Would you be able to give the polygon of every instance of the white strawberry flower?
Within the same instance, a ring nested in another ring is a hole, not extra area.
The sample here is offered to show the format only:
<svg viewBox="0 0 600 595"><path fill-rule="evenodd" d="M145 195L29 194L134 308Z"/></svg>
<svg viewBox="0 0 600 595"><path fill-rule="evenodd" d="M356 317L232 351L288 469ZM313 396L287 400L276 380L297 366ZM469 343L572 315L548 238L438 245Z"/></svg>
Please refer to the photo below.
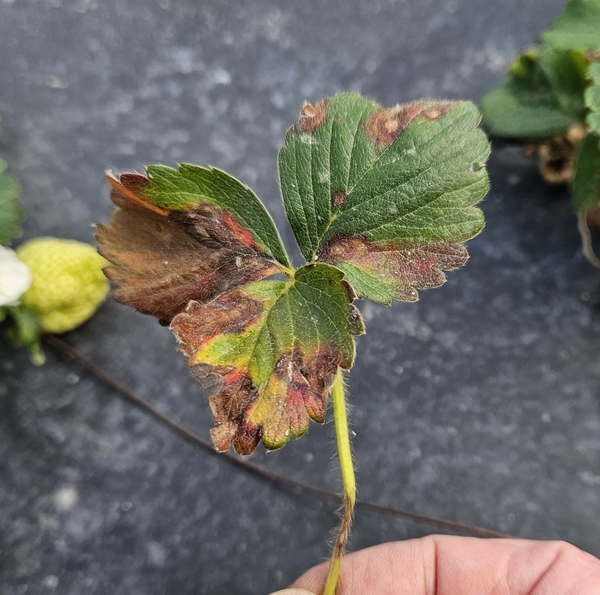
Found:
<svg viewBox="0 0 600 595"><path fill-rule="evenodd" d="M14 251L9 248L0 246L0 307L7 305L16 305L20 297L30 286L32 282L32 278L31 273L27 265L18 259Z"/></svg>

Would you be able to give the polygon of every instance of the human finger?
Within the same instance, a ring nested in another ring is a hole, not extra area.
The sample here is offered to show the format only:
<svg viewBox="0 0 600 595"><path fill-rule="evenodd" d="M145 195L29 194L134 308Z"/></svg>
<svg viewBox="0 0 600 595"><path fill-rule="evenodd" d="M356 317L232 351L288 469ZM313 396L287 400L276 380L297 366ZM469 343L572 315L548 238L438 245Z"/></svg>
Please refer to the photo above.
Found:
<svg viewBox="0 0 600 595"><path fill-rule="evenodd" d="M600 595L600 560L564 542L547 542L510 539L483 539L447 536L430 536L420 539L378 545L346 556L342 564L340 595L399 595L493 595ZM295 581L292 587L305 589L313 593L321 593L327 576L328 562L310 570Z"/></svg>

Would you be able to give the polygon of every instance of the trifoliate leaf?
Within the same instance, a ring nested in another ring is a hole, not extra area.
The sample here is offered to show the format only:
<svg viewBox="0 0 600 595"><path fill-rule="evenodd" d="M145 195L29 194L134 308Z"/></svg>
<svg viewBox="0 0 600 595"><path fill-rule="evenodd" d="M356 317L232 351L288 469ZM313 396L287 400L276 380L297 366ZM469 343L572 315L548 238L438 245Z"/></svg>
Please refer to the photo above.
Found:
<svg viewBox="0 0 600 595"><path fill-rule="evenodd" d="M294 272L290 265L272 220L256 196L241 183L218 170L185 165L176 170L160 166L148 167L148 177L132 174L108 178L117 209L107 227L98 226L99 252L111 262L105 274L119 285L114 298L171 325L193 372L208 394L216 423L212 434L217 451L233 447L243 455L252 452L261 440L267 448L279 448L291 437L305 433L310 418L323 422L328 393L339 368L350 369L354 358L354 337L365 330L353 302L357 293L387 303L393 298L416 300L416 289L438 286L445 280L442 271L462 265L468 256L460 244L480 231L483 225L482 213L473 207L489 187L484 163L490 149L484 134L476 129L480 115L471 103L422 101L386 110L356 94L341 94L312 106L305 104L298 124L290 130L279 158L284 205L302 251L311 262ZM276 273L287 277L286 281L266 279Z"/></svg>
<svg viewBox="0 0 600 595"><path fill-rule="evenodd" d="M541 39L554 48L564 50L574 49L583 50L600 50L600 0L569 0L562 12L553 23L549 30L541 34Z"/></svg>
<svg viewBox="0 0 600 595"><path fill-rule="evenodd" d="M510 68L508 81L484 97L481 104L484 125L494 136L525 139L548 138L565 133L570 128L583 120L585 113L583 101L583 94L586 83L587 60L580 51L556 51L552 49L546 49L541 52L531 50L521 55Z"/></svg>
<svg viewBox="0 0 600 595"><path fill-rule="evenodd" d="M580 146L578 153L575 158L574 173L571 185L572 187L572 197L573 207L576 212L585 212L598 206L600 202L600 136L591 132L586 135Z"/></svg>
<svg viewBox="0 0 600 595"><path fill-rule="evenodd" d="M25 218L25 212L18 198L20 194L20 187L16 180L12 177L4 173L6 168L6 163L0 159L0 245L8 245L12 239L21 236L21 223Z"/></svg>
<svg viewBox="0 0 600 595"><path fill-rule="evenodd" d="M288 131L285 144L279 155L280 180L286 212L305 258L330 263L341 269L359 296L388 304L392 299L417 300L417 290L440 286L446 280L440 269L453 269L465 263L468 254L460 244L478 233L483 228L483 214L473 206L486 194L488 183L484 163L490 150L484 134L476 129L480 118L478 110L468 102L421 101L388 109L352 93L342 93L314 105L304 104L298 123Z"/></svg>
<svg viewBox="0 0 600 595"><path fill-rule="evenodd" d="M177 170L160 166L148 167L149 178L136 174L122 174L119 181L109 175L108 180L112 187L111 199L118 207L108 227L98 226L99 252L115 265L105 269L107 276L119 286L113 295L117 301L134 307L140 312L157 316L162 324L168 324L176 314L183 311L190 300L207 301L229 289L284 270L288 260L273 221L256 195L238 181L219 170L183 165ZM247 223L255 222L258 231Z"/></svg>
<svg viewBox="0 0 600 595"><path fill-rule="evenodd" d="M321 423L324 419L328 392L339 367L350 369L354 358L354 335L362 334L363 326L359 314L351 304L354 297L341 272L327 265L315 264L300 268L290 281L259 281L225 294L207 304L192 301L185 312L176 316L171 324L193 373L200 381L208 394L217 426L211 431L217 451L227 450L231 444L242 454L250 454L261 439L268 449L278 448L287 442L291 436L299 437L307 431L309 417Z"/></svg>
<svg viewBox="0 0 600 595"><path fill-rule="evenodd" d="M585 102L590 112L587 117L586 122L589 127L595 134L600 135L600 62L591 64L588 70L588 75L591 81L591 85L585 90Z"/></svg>

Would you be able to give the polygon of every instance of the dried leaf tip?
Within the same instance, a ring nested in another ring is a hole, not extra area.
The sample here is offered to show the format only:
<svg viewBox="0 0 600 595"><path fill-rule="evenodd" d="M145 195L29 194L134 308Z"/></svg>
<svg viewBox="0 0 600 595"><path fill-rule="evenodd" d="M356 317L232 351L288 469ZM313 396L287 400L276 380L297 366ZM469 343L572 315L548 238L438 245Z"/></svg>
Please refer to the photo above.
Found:
<svg viewBox="0 0 600 595"><path fill-rule="evenodd" d="M328 103L327 99L323 99L314 106L305 101L301 109L298 124L300 131L306 133L313 133L318 127L324 123L327 117L327 109Z"/></svg>

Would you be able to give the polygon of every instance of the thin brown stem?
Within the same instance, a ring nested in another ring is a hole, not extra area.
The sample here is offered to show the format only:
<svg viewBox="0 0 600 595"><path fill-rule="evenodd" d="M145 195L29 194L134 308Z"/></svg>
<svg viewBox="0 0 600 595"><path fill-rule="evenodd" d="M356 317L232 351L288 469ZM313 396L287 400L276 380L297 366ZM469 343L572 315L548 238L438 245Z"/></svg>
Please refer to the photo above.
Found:
<svg viewBox="0 0 600 595"><path fill-rule="evenodd" d="M141 409L175 432L187 441L201 448L211 455L216 456L255 474L274 482L286 485L340 503L343 499L339 494L301 482L285 476L270 471L262 466L239 457L231 453L216 453L209 442L179 424L155 408L82 354L71 345L54 335L43 335L43 341L65 355L76 361L93 375ZM497 538L512 538L512 535L481 527L429 516L423 514L382 505L370 501L356 500L356 506L379 513L405 518L416 522L428 524L482 537Z"/></svg>
<svg viewBox="0 0 600 595"><path fill-rule="evenodd" d="M577 214L578 228L582 244L582 250L584 255L590 264L597 268L600 268L600 260L596 255L593 248L591 234L587 222L587 212L580 212Z"/></svg>

